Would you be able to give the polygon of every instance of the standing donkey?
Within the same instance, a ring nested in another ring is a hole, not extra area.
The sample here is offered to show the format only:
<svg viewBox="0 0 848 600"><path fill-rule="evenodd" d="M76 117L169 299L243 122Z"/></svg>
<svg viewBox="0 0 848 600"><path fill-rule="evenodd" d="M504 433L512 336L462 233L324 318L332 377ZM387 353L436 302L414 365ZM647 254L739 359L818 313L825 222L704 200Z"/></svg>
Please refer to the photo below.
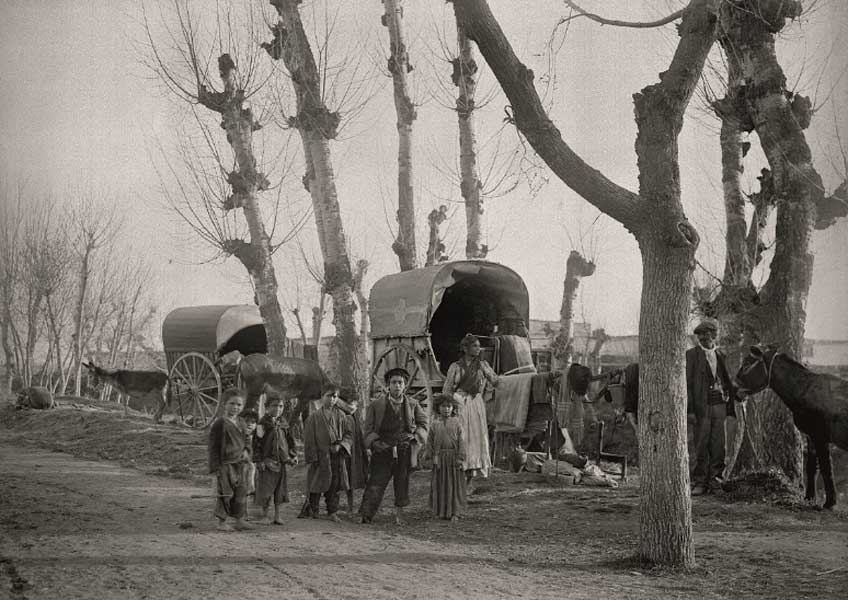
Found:
<svg viewBox="0 0 848 600"><path fill-rule="evenodd" d="M833 375L814 373L793 359L772 347L766 348L752 346L749 354L743 361L736 378L740 394L755 394L770 386L791 411L796 427L807 436L806 469L806 500L815 500L816 461L824 479L826 498L824 508L830 509L837 503L829 445L831 444L848 451L848 381Z"/></svg>

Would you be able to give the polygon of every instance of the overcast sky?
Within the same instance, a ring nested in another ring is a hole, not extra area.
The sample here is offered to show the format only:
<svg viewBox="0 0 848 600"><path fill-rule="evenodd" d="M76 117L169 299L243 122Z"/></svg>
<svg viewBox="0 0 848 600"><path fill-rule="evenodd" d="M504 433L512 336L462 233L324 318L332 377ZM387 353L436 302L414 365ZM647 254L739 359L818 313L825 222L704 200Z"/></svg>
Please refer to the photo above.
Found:
<svg viewBox="0 0 848 600"><path fill-rule="evenodd" d="M153 262L160 314L181 305L251 302L252 294L236 261L203 264L210 251L192 241L187 229L165 206L160 179L152 165L186 122L185 107L163 88L144 65L144 35L135 3L100 0L6 0L0 8L0 46L5 60L0 76L0 168L4 181L27 180L32 187L61 195L73 187L92 187L114 199L127 219L126 243ZM673 26L654 30L613 29L578 19L550 38L562 5L552 0L491 1L519 56L532 66L538 78L553 73L549 95L554 119L573 149L616 182L637 190L632 93L657 81L657 74L666 68L677 38ZM486 201L485 223L491 259L511 266L525 279L531 296L531 317L558 319L566 255L575 245L596 260L597 272L583 282L577 317L614 335L637 333L642 266L635 240L619 225L598 213L548 172L534 168L532 156L512 165L524 172L513 192ZM380 47L388 34L378 23L383 4L376 0L343 3L330 46L338 57L353 47L368 101L350 120L332 151L341 204L352 251L372 261L370 281L396 270L389 229L396 160L396 133L390 85L379 69L386 59ZM426 244L426 213L447 199L452 215L447 232L452 258L462 258L464 227L459 191L449 182L456 155L455 115L442 106L451 99L434 79L451 71L440 52L439 32L449 22L450 6L441 0L405 2L416 102L420 103L416 134L416 200L420 223L419 250ZM791 83L822 106L806 135L829 192L838 182L835 122L848 142L848 49L842 42L848 33L848 3L830 0L784 37L779 50ZM698 259L708 269L720 274L723 264L723 215L717 123L695 98L680 141L683 200L687 215L703 235ZM807 337L848 340L848 225L844 222L814 236L815 268L808 306ZM518 147L515 132L503 125L504 101L485 67L479 92L489 101L482 107L478 135L488 157L498 153L501 165ZM615 18L655 19L675 2L588 2L584 4ZM294 303L294 273L302 269L300 252L291 244L276 256L285 303ZM294 214L308 205L308 197L298 182L304 167L295 153L292 174L283 189ZM750 191L765 161L755 150L745 163ZM314 303L315 288L302 279L303 305ZM327 2L305 2L307 18L319 13ZM276 141L289 134L269 125L261 133ZM551 38L558 50L552 62L544 52ZM302 236L308 252L315 244L308 228ZM493 185L501 168L495 168L488 181ZM340 107L352 112L358 103Z"/></svg>

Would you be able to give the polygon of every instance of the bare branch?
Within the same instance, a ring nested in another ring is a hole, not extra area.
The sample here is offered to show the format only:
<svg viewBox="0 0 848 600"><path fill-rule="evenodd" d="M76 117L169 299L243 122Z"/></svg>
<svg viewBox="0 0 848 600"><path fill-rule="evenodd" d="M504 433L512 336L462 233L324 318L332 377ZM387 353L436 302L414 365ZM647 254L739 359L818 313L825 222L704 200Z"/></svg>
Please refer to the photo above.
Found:
<svg viewBox="0 0 848 600"><path fill-rule="evenodd" d="M559 24L566 23L579 17L585 17L602 25L606 25L631 28L653 28L663 26L673 22L682 17L685 9L681 9L670 14L658 20L646 22L638 22L609 19L587 11L579 6L574 2L570 0L563 0L565 4L569 7L576 13L564 18L560 19Z"/></svg>

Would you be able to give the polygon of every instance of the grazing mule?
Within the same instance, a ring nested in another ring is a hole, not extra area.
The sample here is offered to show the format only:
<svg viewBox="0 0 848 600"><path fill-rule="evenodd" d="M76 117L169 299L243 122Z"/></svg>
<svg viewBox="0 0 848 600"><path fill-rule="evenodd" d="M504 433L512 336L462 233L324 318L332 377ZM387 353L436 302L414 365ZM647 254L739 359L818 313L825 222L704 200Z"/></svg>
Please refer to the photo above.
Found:
<svg viewBox="0 0 848 600"><path fill-rule="evenodd" d="M814 373L785 354L779 353L776 349L752 346L749 354L743 361L736 378L741 394L755 394L770 386L792 412L795 426L807 436L806 469L806 500L815 500L816 461L823 476L826 496L824 508L832 508L836 503L836 496L829 445L833 444L848 451L848 381L832 375Z"/></svg>
<svg viewBox="0 0 848 600"><path fill-rule="evenodd" d="M128 407L131 397L141 402L144 407L151 403L158 407L154 415L154 421L159 421L166 404L166 388L168 380L168 376L165 372L156 370L150 371L139 371L102 368L90 363L82 362L83 366L98 380L110 385L119 393L119 401L123 398L125 402L125 412Z"/></svg>
<svg viewBox="0 0 848 600"><path fill-rule="evenodd" d="M257 408L260 396L270 391L274 391L286 398L297 398L299 402L292 418L296 418L307 409L309 400L321 397L322 387L332 383L316 361L292 357L285 357L281 359L273 359L265 354L257 353L245 356L236 350L222 356L218 362L223 366L235 366L241 380L241 385L247 396L244 408Z"/></svg>

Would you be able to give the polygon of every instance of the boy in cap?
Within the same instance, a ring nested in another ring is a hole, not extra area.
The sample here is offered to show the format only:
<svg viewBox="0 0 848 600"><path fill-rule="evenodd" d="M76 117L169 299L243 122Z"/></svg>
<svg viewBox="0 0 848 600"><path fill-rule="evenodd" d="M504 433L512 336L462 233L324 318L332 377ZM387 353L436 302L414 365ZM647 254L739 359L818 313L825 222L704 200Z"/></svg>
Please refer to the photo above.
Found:
<svg viewBox="0 0 848 600"><path fill-rule="evenodd" d="M389 393L377 399L368 406L364 427L365 447L372 451L368 480L360 507L360 523L370 523L379 508L389 481L393 480L395 503L395 523L404 525L403 508L409 504L409 477L411 472L414 446L422 447L427 438L428 426L427 415L417 402L404 393L409 379L409 373L403 368L392 368L385 373L384 378Z"/></svg>
<svg viewBox="0 0 848 600"><path fill-rule="evenodd" d="M296 463L296 448L294 440L290 433L288 423L283 416L284 404L282 398L275 394L269 394L266 414L261 419L257 428L254 459L258 473L255 501L262 511L263 522L283 525L280 513L281 506L289 501L287 486L287 464ZM272 498L274 505L274 520L269 522L268 515Z"/></svg>
<svg viewBox="0 0 848 600"><path fill-rule="evenodd" d="M735 416L734 401L737 397L736 390L726 366L725 356L716 346L718 327L713 320L704 320L693 330L700 343L686 352L686 374L688 411L695 415L695 461L691 476L693 497L719 490L725 465L725 420L727 416Z"/></svg>
<svg viewBox="0 0 848 600"><path fill-rule="evenodd" d="M353 436L351 423L335 406L339 398L339 387L330 384L323 389L322 398L310 405L310 413L304 425L303 437L304 441L304 459L308 466L306 483L308 495L307 501L297 518L318 517L320 495L324 495L328 516L338 522L339 492L348 490L349 484L345 454L350 455Z"/></svg>
<svg viewBox="0 0 848 600"><path fill-rule="evenodd" d="M233 529L226 521L228 516L235 519L235 529L242 530L254 529L245 521L250 453L247 448L244 424L239 415L244 405L244 398L237 389L231 388L223 393L224 413L210 427L208 442L208 457L209 471L215 479L216 500L215 515L218 520L218 529L227 531Z"/></svg>

